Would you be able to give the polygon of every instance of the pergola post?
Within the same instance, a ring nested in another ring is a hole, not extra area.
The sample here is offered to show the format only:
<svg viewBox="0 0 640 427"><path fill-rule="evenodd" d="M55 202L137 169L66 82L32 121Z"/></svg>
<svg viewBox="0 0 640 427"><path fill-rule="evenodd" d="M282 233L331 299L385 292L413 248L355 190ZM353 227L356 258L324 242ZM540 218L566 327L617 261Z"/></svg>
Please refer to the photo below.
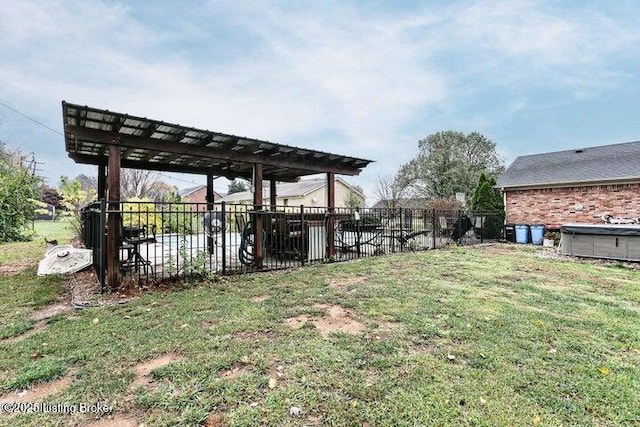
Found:
<svg viewBox="0 0 640 427"><path fill-rule="evenodd" d="M260 163L254 163L254 204L255 220L254 257L256 268L262 268L263 254L262 238L263 234L263 220L261 212L263 207L263 165Z"/></svg>
<svg viewBox="0 0 640 427"><path fill-rule="evenodd" d="M107 189L107 184L106 179L107 181L106 170L106 164L101 162L98 166L97 191L97 199L99 200L108 198L106 193Z"/></svg>
<svg viewBox="0 0 640 427"><path fill-rule="evenodd" d="M113 145L109 145L108 154L108 199L111 203L108 204L107 236L107 284L112 290L116 290L119 284L120 258L119 260L121 225L120 204L120 150L118 146Z"/></svg>
<svg viewBox="0 0 640 427"><path fill-rule="evenodd" d="M273 213L274 212L276 211L277 201L276 184L276 180L271 178L270 183L270 209Z"/></svg>
<svg viewBox="0 0 640 427"><path fill-rule="evenodd" d="M328 213L329 215L327 223L327 255L331 260L335 255L335 174L331 172L327 172L327 199Z"/></svg>
<svg viewBox="0 0 640 427"><path fill-rule="evenodd" d="M207 212L208 212L210 221L209 226L213 225L214 217L214 212L213 214L215 198L214 187L214 176L211 174L207 174L206 191ZM205 233L207 236L207 250L210 255L214 253L214 240L210 233Z"/></svg>

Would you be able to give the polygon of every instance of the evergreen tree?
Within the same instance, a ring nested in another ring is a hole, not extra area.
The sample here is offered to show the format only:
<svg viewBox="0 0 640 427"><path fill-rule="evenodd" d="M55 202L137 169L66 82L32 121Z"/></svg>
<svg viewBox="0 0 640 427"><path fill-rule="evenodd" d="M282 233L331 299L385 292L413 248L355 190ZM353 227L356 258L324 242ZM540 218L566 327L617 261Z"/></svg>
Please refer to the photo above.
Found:
<svg viewBox="0 0 640 427"><path fill-rule="evenodd" d="M227 194L229 194L241 192L248 191L249 187L248 182L239 179L235 179L229 184Z"/></svg>
<svg viewBox="0 0 640 427"><path fill-rule="evenodd" d="M473 211L478 213L482 212L484 219L480 233L483 238L494 239L502 237L502 231L504 220L504 205L502 196L499 190L494 187L496 182L493 177L487 177L483 172L480 176L471 201L471 206Z"/></svg>

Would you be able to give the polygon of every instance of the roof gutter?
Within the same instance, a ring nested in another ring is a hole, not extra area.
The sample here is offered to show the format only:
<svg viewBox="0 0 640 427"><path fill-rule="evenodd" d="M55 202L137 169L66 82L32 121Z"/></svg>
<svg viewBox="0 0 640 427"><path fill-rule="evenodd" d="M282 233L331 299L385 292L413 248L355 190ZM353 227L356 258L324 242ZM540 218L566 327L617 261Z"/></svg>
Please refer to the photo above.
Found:
<svg viewBox="0 0 640 427"><path fill-rule="evenodd" d="M627 177L625 178L617 178L605 180L590 180L566 182L550 183L539 183L505 186L496 185L495 188L498 188L504 191L515 190L541 189L552 188L578 187L585 186L611 185L630 184L640 184L640 177Z"/></svg>

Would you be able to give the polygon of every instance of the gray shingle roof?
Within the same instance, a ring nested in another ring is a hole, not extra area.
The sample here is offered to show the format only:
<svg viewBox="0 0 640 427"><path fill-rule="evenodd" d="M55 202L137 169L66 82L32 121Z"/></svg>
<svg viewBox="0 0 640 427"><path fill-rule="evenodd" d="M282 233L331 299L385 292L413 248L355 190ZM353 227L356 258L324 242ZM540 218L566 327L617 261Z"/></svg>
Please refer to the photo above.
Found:
<svg viewBox="0 0 640 427"><path fill-rule="evenodd" d="M179 196L181 197L185 197L205 187L207 187L203 185L200 185L196 186L183 189L179 191Z"/></svg>
<svg viewBox="0 0 640 427"><path fill-rule="evenodd" d="M496 186L500 188L556 186L562 184L573 184L636 180L640 181L640 141L546 153L518 157L499 178Z"/></svg>

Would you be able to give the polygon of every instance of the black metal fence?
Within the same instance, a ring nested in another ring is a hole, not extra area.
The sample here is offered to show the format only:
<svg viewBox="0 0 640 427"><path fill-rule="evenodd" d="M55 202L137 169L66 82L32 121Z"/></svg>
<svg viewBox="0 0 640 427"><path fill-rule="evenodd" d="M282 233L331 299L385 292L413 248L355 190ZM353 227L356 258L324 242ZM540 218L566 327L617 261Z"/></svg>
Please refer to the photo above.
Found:
<svg viewBox="0 0 640 427"><path fill-rule="evenodd" d="M94 265L104 292L107 266L106 224L108 216L117 215L119 219L118 242L119 274L123 280L163 282L205 277L212 274L228 274L289 268L315 262L342 261L389 253L440 248L451 243L470 244L504 238L503 212L474 212L416 209L362 209L342 208L277 206L274 210L255 211L251 205L237 204L126 202L115 204L103 201L87 206L82 215L84 245L93 250ZM107 208L120 205L118 209Z"/></svg>

